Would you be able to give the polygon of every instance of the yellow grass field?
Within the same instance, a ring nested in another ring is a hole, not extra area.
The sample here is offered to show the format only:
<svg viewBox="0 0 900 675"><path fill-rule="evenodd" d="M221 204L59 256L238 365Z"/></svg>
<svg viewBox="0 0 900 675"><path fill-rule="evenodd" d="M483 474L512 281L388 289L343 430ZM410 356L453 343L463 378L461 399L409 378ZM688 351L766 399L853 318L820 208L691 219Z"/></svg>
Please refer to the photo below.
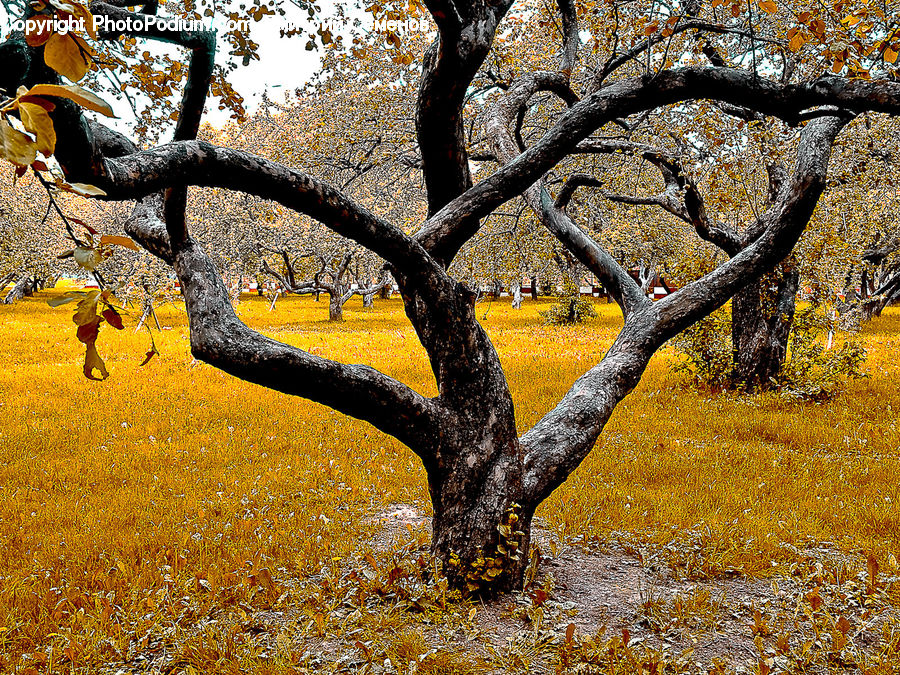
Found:
<svg viewBox="0 0 900 675"><path fill-rule="evenodd" d="M414 658L422 638L399 630L401 610L392 604L362 620L338 608L365 605L345 571L349 560L379 561L393 554L371 546L380 526L371 518L391 504L405 504L429 513L424 473L412 452L369 426L320 406L233 379L190 358L185 313L171 304L158 312L165 330L155 334L161 356L138 368L149 343L146 331L135 334L133 313L119 332L104 324L97 345L112 375L104 382L86 381L81 373L82 345L76 341L71 305L49 308L50 291L0 310L0 615L0 672L97 672L104 663L137 663L134 655L164 648L175 654L171 672L315 672L303 650L305 637L349 633L372 663L403 663L416 672L481 672L458 655L443 661ZM869 353L866 379L851 382L843 395L824 405L790 402L776 395L710 396L692 391L668 368L676 354L668 347L654 358L639 388L620 405L591 456L538 512L542 525L562 540L600 549L611 543L670 553L667 564L694 579L737 573L764 578L775 565L797 560L798 551L825 546L864 562L867 555L888 575L900 556L900 436L895 419L900 406L900 310L892 309L866 326L861 337ZM395 298L364 311L357 296L346 306L344 324L327 323L327 303L288 297L269 313L266 299L246 296L237 309L248 324L266 334L325 357L374 366L428 394L435 394L426 357ZM505 366L523 431L554 405L578 375L600 359L621 322L615 306L598 305L601 316L585 327L545 327L537 311L547 303L526 301L520 312L499 301L478 307ZM253 641L246 623L260 607L290 607L290 624L266 649ZM472 619L467 606L432 597L418 620L441 607L460 627ZM420 545L426 534L409 528Z"/></svg>

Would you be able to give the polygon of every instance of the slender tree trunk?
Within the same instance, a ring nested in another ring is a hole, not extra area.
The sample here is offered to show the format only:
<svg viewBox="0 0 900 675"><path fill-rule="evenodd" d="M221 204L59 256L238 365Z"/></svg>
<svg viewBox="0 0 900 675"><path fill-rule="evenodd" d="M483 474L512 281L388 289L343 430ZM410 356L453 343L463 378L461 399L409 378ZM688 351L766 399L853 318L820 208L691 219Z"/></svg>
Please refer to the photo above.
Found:
<svg viewBox="0 0 900 675"><path fill-rule="evenodd" d="M11 272L6 275L0 278L0 290L4 289L10 282L14 280L16 276L16 272Z"/></svg>
<svg viewBox="0 0 900 675"><path fill-rule="evenodd" d="M539 295L538 284L538 280L537 276L531 276L531 292L533 300L537 300Z"/></svg>
<svg viewBox="0 0 900 675"><path fill-rule="evenodd" d="M139 332L144 325L145 322L150 315L152 307L151 303L145 300L141 317L135 329L135 333Z"/></svg>
<svg viewBox="0 0 900 675"><path fill-rule="evenodd" d="M734 380L737 385L748 390L765 389L771 386L771 381L780 371L785 361L789 336L795 312L797 291L799 286L799 273L793 265L786 265L739 291L732 300L732 329L734 369Z"/></svg>

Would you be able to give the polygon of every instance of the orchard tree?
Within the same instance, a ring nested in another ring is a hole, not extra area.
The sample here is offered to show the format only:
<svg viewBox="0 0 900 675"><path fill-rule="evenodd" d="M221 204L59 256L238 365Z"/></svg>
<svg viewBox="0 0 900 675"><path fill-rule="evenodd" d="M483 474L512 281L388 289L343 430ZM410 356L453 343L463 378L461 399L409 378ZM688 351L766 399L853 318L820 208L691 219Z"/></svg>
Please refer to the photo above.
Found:
<svg viewBox="0 0 900 675"><path fill-rule="evenodd" d="M400 82L397 67L380 51L348 66L346 55L331 50L325 57L323 71L331 76L317 79L279 105L266 99L262 108L243 124L234 125L224 133L237 147L263 149L270 155L288 163L301 156L310 169L362 204L410 231L424 216L419 163L416 152L414 119L411 105L415 92L413 84ZM371 307L376 293L390 287L391 279L382 259L331 229L269 201L241 199L255 206L244 209L255 238L260 268L264 274L276 280L285 292L329 295L329 320L342 321L344 305L355 295L362 295L364 307ZM379 78L393 81L392 87L375 86ZM368 68L374 58L383 68ZM339 117L332 112L339 109L345 112Z"/></svg>
<svg viewBox="0 0 900 675"><path fill-rule="evenodd" d="M343 321L343 306L355 295L363 295L364 307L371 307L374 295L391 282L389 274L382 270L378 281L373 284L373 263L370 255L354 250L346 251L344 246L339 243L332 248L324 247L320 237L313 248L294 255L286 248L277 249L260 245L263 272L276 280L285 292L296 294L313 294L326 293L329 297L329 321ZM298 274L297 260L309 260L316 267L311 279L301 280L305 275ZM270 265L266 254L273 256L278 260ZM363 271L359 273L361 262Z"/></svg>
<svg viewBox="0 0 900 675"><path fill-rule="evenodd" d="M735 386L749 390L768 387L784 364L800 281L800 274L796 261L790 255L772 271L746 285L734 295L731 306L732 322L733 373L731 380ZM660 193L648 196L642 195L605 193L608 199L624 204L656 206L694 228L699 237L713 244L730 258L736 256L763 234L765 221L757 216L738 226L732 226L708 207L701 188L692 178L678 157L660 148L627 142L615 141L595 144L591 152L617 152L637 155L659 170L663 185ZM781 186L787 177L787 170L780 164L770 162L763 173L768 173L768 187L760 204L763 212L776 208ZM738 210L733 204L725 203L732 214ZM737 186L731 185L728 191L733 194Z"/></svg>
<svg viewBox="0 0 900 675"><path fill-rule="evenodd" d="M79 80L84 71L67 42L65 64L56 60L61 36L13 33L0 48L3 78L2 155L19 167L50 168L44 160L51 152L59 166L59 183L114 201L137 200L126 230L140 245L172 266L184 291L193 355L231 374L285 393L305 397L364 420L408 445L424 463L434 511L432 548L451 584L466 593L487 594L518 587L525 569L534 511L589 455L614 409L636 387L652 355L671 337L720 306L743 287L770 272L793 250L825 189L832 148L842 129L861 112L900 114L900 84L891 80L897 50L896 17L870 6L764 1L747 5L722 3L582 3L560 0L556 6L508 0L424 0L438 34L419 59L397 35L371 37L389 40L404 77L418 80L415 110L417 151L428 211L410 233L304 169L302 154L287 163L197 139L203 109L215 79L214 39L209 33L150 28L96 35L98 41L134 40L149 49L160 40L186 49L187 73L172 141L146 148L88 116L80 104L104 111L97 98L61 84L60 75ZM649 300L623 267L573 220L547 187L548 173L561 171L567 158L638 122L645 112L705 99L802 126L791 163L767 207L752 226L759 235L714 270L657 303ZM406 313L428 355L439 393L431 399L371 367L327 360L252 331L236 316L219 272L191 231L187 207L189 186L212 187L255 195L310 217L384 259L398 284ZM447 272L463 245L478 233L484 219L520 195L558 241L606 286L621 308L625 324L604 358L580 377L552 410L520 436L509 387L496 351L476 316L473 290ZM472 87L485 83L481 146L488 148L499 168L474 183L468 153ZM525 143L517 135L518 121L536 95L559 98L555 116L544 133ZM520 33L536 35L540 50L507 65L504 55ZM89 5L93 15L137 18L157 5L140 6L136 12L99 1ZM38 6L43 14L89 11L76 4ZM365 57L365 43L351 47ZM486 72L496 61L504 71Z"/></svg>

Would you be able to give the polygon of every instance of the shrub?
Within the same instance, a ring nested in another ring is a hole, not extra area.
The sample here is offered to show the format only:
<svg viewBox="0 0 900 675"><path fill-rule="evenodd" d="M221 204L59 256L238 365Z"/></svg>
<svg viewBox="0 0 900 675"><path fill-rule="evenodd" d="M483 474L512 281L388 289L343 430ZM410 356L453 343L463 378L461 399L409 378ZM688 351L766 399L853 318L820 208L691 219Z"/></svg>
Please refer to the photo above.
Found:
<svg viewBox="0 0 900 675"><path fill-rule="evenodd" d="M547 324L556 325L572 325L585 323L590 318L596 317L597 313L591 300L581 296L579 287L568 277L564 283L563 294L548 310L540 312Z"/></svg>
<svg viewBox="0 0 900 675"><path fill-rule="evenodd" d="M861 367L866 358L866 351L857 341L845 340L840 349L827 349L822 340L822 335L838 330L834 321L812 305L797 312L792 328L789 346L789 357L777 377L776 387L785 395L803 400L821 402L829 400L841 392L847 379L864 377Z"/></svg>
<svg viewBox="0 0 900 675"><path fill-rule="evenodd" d="M848 379L864 377L861 367L866 358L866 350L857 342L847 339L839 349L827 349L825 342L827 334L837 332L836 320L832 319L816 304L797 311L790 333L787 358L779 373L771 382L771 388L787 397L808 401L823 402L831 399L840 393ZM734 376L734 369L730 311L723 308L688 328L673 340L673 346L685 358L673 366L673 370L688 374L696 386L719 391L727 389L736 390L741 388Z"/></svg>
<svg viewBox="0 0 900 675"><path fill-rule="evenodd" d="M687 374L693 379L695 386L719 390L731 388L733 375L733 355L731 335L731 320L730 313L724 309L720 309L691 326L676 337L672 342L676 349L685 359L675 364L673 370Z"/></svg>

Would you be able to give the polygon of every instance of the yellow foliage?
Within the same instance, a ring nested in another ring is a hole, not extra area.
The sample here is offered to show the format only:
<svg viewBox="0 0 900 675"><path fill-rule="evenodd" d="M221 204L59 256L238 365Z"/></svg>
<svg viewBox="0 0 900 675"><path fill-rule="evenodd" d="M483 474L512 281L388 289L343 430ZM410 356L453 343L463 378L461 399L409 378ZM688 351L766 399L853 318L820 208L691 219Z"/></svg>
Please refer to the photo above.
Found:
<svg viewBox="0 0 900 675"><path fill-rule="evenodd" d="M55 660L53 670L94 671L90 664L125 660L130 649L152 650L161 635L176 635L183 660L199 672L253 671L260 652L225 628L225 619L198 632L190 627L214 608L241 622L242 605L274 604L291 589L284 580L315 577L320 592L290 598L300 636L310 635L307 649L280 638L278 652L289 669L318 638L343 627L323 601L332 570L378 531L370 516L388 504L408 503L430 512L425 474L417 458L397 441L327 408L239 381L207 365L191 363L185 314L177 307L158 311L165 329L155 337L162 357L139 369L147 338L128 329L104 334L104 352L115 367L115 379L90 383L81 376L80 344L72 335L71 311L48 309L45 295L0 309L0 551L0 672ZM792 559L792 549L826 541L847 552L867 550L886 568L900 555L900 434L894 421L900 406L900 310L890 309L863 332L871 378L850 383L846 395L825 405L791 404L771 395L705 397L684 387L668 367L673 355L667 348L654 359L639 387L620 405L591 456L537 512L544 523L567 538L605 541L626 535L649 545L688 542L692 557L670 561L689 576L713 575L731 570L764 575L773 562ZM253 328L321 356L378 367L427 395L436 394L426 357L394 298L365 311L358 297L348 303L343 324L328 323L326 303L288 296L270 313L265 298L245 298L237 310ZM485 323L507 370L523 431L550 409L576 378L603 356L621 324L614 306L597 305L600 317L587 326L549 328L537 313L551 302L541 300L517 312L497 302ZM392 649L418 655L420 644L401 648L399 637ZM133 307L125 326L135 324L141 310Z"/></svg>

